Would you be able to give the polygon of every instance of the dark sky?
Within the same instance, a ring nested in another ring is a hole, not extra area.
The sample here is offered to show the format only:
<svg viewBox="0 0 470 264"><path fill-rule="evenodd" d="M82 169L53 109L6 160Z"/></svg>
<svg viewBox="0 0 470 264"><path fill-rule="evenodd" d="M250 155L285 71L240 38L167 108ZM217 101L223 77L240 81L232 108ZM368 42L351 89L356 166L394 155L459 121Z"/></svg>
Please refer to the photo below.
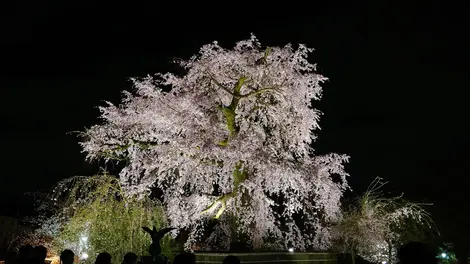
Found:
<svg viewBox="0 0 470 264"><path fill-rule="evenodd" d="M228 48L236 41L244 39L253 31L264 45L283 45L289 42L306 44L316 49L312 57L318 64L322 74L330 78L320 108L325 113L319 140L316 149L320 152L339 152L351 155L350 183L358 194L378 175L390 181L389 190L419 201L433 202L439 218L461 219L468 211L469 165L468 115L467 92L469 85L468 64L469 58L468 17L464 7L431 0L421 4L411 1L356 1L352 4L330 1L308 5L299 3L291 6L273 1L258 7L252 2L232 4L219 1L218 5L189 6L178 0L170 4L151 4L97 3L82 1L76 5L46 1L23 1L15 6L1 8L0 35L1 52L0 141L2 151L1 168L1 210L6 211L23 192L49 188L56 180L75 175L88 175L96 172L97 166L85 163L74 136L66 135L68 131L80 130L97 122L97 107L104 100L117 102L122 90L131 88L128 77L141 76L154 72L171 70L170 59L174 57L189 58L202 45L217 39Z"/></svg>

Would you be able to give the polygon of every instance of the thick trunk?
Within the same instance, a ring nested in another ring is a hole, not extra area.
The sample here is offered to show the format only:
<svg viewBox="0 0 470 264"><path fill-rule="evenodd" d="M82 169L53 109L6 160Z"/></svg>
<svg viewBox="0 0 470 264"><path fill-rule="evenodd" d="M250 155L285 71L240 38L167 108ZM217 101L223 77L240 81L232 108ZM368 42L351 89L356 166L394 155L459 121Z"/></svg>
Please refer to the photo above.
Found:
<svg viewBox="0 0 470 264"><path fill-rule="evenodd" d="M354 248L351 248L350 252L351 258L351 263L354 264L355 264L356 260L356 253Z"/></svg>
<svg viewBox="0 0 470 264"><path fill-rule="evenodd" d="M229 144L230 138L236 136L238 132L238 128L235 121L236 109L240 100L240 91L243 85L247 78L241 77L235 85L233 89L233 94L231 102L229 106L219 106L219 108L223 113L226 119L227 127L229 131L229 138L227 138L218 143L221 147L225 147ZM243 162L240 161L236 166L233 173L233 188L232 192L221 195L218 199L201 213L209 213L213 210L220 205L220 207L214 217L216 220L222 215L226 208L226 204L229 199L235 197L238 193L238 188L241 183L246 179L247 173L243 169Z"/></svg>
<svg viewBox="0 0 470 264"><path fill-rule="evenodd" d="M393 249L392 244L389 240L387 243L388 247L388 256L387 263L391 264L393 260L392 251Z"/></svg>
<svg viewBox="0 0 470 264"><path fill-rule="evenodd" d="M245 94L241 94L241 89L246 83L248 79L244 77L239 78L232 90L228 88L211 76L211 80L218 86L233 96L229 105L220 105L216 107L223 113L226 121L227 129L229 132L229 136L221 141L217 142L218 145L224 148L230 143L230 139L238 135L239 129L236 123L236 114L237 108L241 99L245 98L269 91L276 90L276 87L272 87L260 89ZM218 199L201 213L209 213L220 205L220 207L214 218L218 219L226 209L226 204L229 199L235 197L238 193L239 185L245 181L248 175L243 168L243 161L239 161L233 173L233 188L232 192L221 195ZM265 53L264 59L265 61L270 51L269 47Z"/></svg>

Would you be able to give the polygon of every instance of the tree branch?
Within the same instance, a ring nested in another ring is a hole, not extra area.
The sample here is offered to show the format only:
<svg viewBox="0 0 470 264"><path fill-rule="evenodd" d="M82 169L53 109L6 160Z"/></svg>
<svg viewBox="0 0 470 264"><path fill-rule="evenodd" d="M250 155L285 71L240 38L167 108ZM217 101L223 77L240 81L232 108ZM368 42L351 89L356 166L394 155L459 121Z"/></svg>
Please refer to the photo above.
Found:
<svg viewBox="0 0 470 264"><path fill-rule="evenodd" d="M217 86L221 88L225 91L233 96L237 96L236 94L231 91L219 82L209 73L208 72L209 77Z"/></svg>
<svg viewBox="0 0 470 264"><path fill-rule="evenodd" d="M272 87L268 88L264 88L253 91L246 94L240 95L241 98L244 98L256 95L269 91L278 91L276 90L280 87Z"/></svg>
<svg viewBox="0 0 470 264"><path fill-rule="evenodd" d="M227 193L223 195L218 198L210 205L203 211L200 213L203 214L210 213L217 208L217 207L220 203L221 206L217 212L214 217L214 219L219 219L220 217L226 209L227 205L226 205L228 200L237 196L238 195L239 187L242 182L246 180L247 176L247 172L244 170L242 170L243 162L240 161L236 166L234 171L233 172L233 188L232 192Z"/></svg>
<svg viewBox="0 0 470 264"><path fill-rule="evenodd" d="M219 219L221 215L222 215L226 208L227 199L235 197L237 193L235 192L231 192L221 196L203 211L200 213L203 214L210 213L217 208L217 207L220 203L221 206L213 218L215 219Z"/></svg>

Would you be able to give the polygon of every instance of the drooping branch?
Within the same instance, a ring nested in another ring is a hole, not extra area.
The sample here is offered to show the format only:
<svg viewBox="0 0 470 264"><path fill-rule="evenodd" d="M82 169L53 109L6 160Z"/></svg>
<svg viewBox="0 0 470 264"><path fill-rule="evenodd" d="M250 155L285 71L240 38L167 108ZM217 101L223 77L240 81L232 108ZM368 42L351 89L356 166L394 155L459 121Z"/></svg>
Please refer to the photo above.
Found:
<svg viewBox="0 0 470 264"><path fill-rule="evenodd" d="M132 146L136 146L142 149L147 149L151 147L159 145L164 145L168 143L166 142L148 141L144 141L132 139L128 140L131 141L128 143L123 145L115 144L103 144L106 146L113 146L116 148L113 150L125 150Z"/></svg>
<svg viewBox="0 0 470 264"><path fill-rule="evenodd" d="M116 153L118 152L123 152L130 148L131 147L136 146L140 148L141 149L146 149L150 148L154 146L167 144L167 142L145 141L130 139L130 142L126 144L115 144L105 143L101 144L104 148L96 154L99 156L105 157L121 161L127 159L120 157L122 156Z"/></svg>

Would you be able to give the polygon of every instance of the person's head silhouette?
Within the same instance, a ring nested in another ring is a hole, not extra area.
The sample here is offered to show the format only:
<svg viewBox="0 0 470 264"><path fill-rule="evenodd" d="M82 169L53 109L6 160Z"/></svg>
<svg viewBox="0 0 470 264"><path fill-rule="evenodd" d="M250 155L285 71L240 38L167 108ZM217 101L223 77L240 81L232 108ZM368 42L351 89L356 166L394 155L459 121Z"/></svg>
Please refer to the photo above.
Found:
<svg viewBox="0 0 470 264"><path fill-rule="evenodd" d="M67 249L61 252L60 259L62 263L63 264L72 264L74 261L75 254L71 250Z"/></svg>
<svg viewBox="0 0 470 264"><path fill-rule="evenodd" d="M138 260L138 256L135 253L129 252L124 256L124 262L122 263L127 264L136 264Z"/></svg>
<svg viewBox="0 0 470 264"><path fill-rule="evenodd" d="M437 253L433 248L423 243L419 242L410 242L401 247L398 252L398 256L400 264L437 264L438 262L436 257Z"/></svg>
<svg viewBox="0 0 470 264"><path fill-rule="evenodd" d="M111 256L110 254L106 252L99 253L95 261L95 264L111 264Z"/></svg>
<svg viewBox="0 0 470 264"><path fill-rule="evenodd" d="M33 250L34 250L33 246L32 246L28 244L28 245L21 246L19 250L19 256L20 260L28 260L32 258L33 258L34 254Z"/></svg>
<svg viewBox="0 0 470 264"><path fill-rule="evenodd" d="M196 262L195 255L191 253L185 252L179 254L174 258L173 263L174 264L195 264Z"/></svg>
<svg viewBox="0 0 470 264"><path fill-rule="evenodd" d="M39 263L44 263L45 260L47 256L47 248L41 245L34 247L34 259Z"/></svg>
<svg viewBox="0 0 470 264"><path fill-rule="evenodd" d="M240 259L237 257L232 255L228 255L230 256L225 257L223 261L223 264L240 264Z"/></svg>

